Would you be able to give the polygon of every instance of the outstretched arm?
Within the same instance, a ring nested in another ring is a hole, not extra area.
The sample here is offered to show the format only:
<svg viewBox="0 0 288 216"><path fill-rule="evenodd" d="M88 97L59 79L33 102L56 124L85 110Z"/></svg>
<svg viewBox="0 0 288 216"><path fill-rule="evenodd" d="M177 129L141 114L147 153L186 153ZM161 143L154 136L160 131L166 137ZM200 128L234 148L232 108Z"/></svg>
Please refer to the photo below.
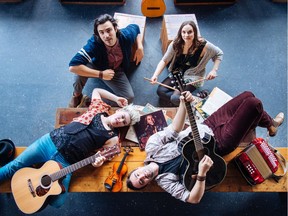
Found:
<svg viewBox="0 0 288 216"><path fill-rule="evenodd" d="M190 102L194 101L193 100L193 97L191 93L189 91L184 91L180 97L180 104L176 114L174 118L172 123L173 129L177 132L178 132L182 131L184 126L185 118L187 111L186 113L185 101Z"/></svg>
<svg viewBox="0 0 288 216"><path fill-rule="evenodd" d="M211 80L217 77L218 76L217 72L219 68L219 66L221 62L221 60L217 59L215 61L212 69L209 73L206 78L209 80Z"/></svg>
<svg viewBox="0 0 288 216"><path fill-rule="evenodd" d="M80 76L86 77L97 78L103 79L106 80L110 80L114 77L115 73L114 70L110 69L107 69L103 71L98 70L89 68L85 65L78 65L76 66L70 66L69 69L72 72Z"/></svg>
<svg viewBox="0 0 288 216"><path fill-rule="evenodd" d="M144 51L142 41L142 35L140 34L138 34L136 40L137 49L136 49L133 61L137 62L136 63L137 66L140 63L144 56Z"/></svg>
<svg viewBox="0 0 288 216"><path fill-rule="evenodd" d="M104 98L109 100L112 101L116 102L120 107L124 107L124 106L128 105L128 103L127 99L123 98L124 97L119 97L112 93L104 89L96 88L93 91L92 96L92 100L95 99L100 99Z"/></svg>
<svg viewBox="0 0 288 216"><path fill-rule="evenodd" d="M187 202L195 204L200 202L203 196L205 191L205 187L206 175L209 170L213 164L213 162L211 158L209 156L205 155L199 163L198 168L198 173L197 177L194 177L197 179L195 184L193 187L187 200Z"/></svg>
<svg viewBox="0 0 288 216"><path fill-rule="evenodd" d="M154 84L157 82L158 77L162 72L166 66L167 64L165 61L161 60L159 61L161 62L159 62L153 75L151 78L151 83Z"/></svg>

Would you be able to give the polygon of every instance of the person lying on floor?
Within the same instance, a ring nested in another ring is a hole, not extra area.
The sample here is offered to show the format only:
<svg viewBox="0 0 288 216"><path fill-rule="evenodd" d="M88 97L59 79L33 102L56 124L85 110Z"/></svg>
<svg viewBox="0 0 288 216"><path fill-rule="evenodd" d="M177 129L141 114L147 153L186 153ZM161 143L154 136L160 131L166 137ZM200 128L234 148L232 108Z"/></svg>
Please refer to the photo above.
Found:
<svg viewBox="0 0 288 216"><path fill-rule="evenodd" d="M181 141L191 135L191 126L183 130L186 112L184 100L188 102L193 102L193 95L187 91L181 94L179 108L171 124L162 131L158 132L150 137L146 145L146 158L144 162L144 166L137 168L129 173L127 179L127 185L130 189L139 190L145 187L154 179L160 187L169 193L174 197L188 203L199 203L204 195L205 189L206 176L214 162L213 170L217 162L211 159L211 154L205 155L200 161L198 165L198 172L197 176L191 176L196 182L189 191L183 182L183 177L187 165L187 161L183 159ZM202 138L208 134L215 137L215 154L220 157L230 153L238 146L243 138L252 130L259 126L267 129L270 136L275 136L279 126L284 122L284 113L280 112L274 119L264 110L262 103L253 93L246 91L233 98L210 116L201 124L198 124L199 135Z"/></svg>
<svg viewBox="0 0 288 216"><path fill-rule="evenodd" d="M32 165L45 162L49 160L53 160L60 163L63 168L82 160L88 157L98 149L104 147L110 147L116 144L120 145L118 139L118 128L134 124L140 120L140 113L130 104L129 106L127 99L115 95L103 89L96 88L93 90L91 103L87 111L79 117L74 118L72 122L53 131L44 135L26 148L26 150L15 159L4 166L0 168L0 182L1 182L12 177L16 171L24 167L28 167ZM50 200L49 204L55 207L59 207L64 203L67 193L72 174L68 174L62 181L66 191L58 196L54 196ZM101 99L104 98L115 102L122 108L118 110L113 114L109 116L108 112L111 107ZM98 160L93 164L96 166L101 166L105 158L103 157L98 157Z"/></svg>

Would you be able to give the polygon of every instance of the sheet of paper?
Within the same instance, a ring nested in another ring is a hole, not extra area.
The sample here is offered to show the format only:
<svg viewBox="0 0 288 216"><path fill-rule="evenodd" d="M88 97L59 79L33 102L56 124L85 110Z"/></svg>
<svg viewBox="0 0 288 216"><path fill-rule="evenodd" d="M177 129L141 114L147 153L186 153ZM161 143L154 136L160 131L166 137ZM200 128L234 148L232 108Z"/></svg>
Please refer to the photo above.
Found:
<svg viewBox="0 0 288 216"><path fill-rule="evenodd" d="M133 126L130 126L127 132L125 137L126 139L136 143L139 143L137 136L135 132L135 130Z"/></svg>
<svg viewBox="0 0 288 216"><path fill-rule="evenodd" d="M204 104L202 108L203 111L209 115L210 115L216 111L222 106L230 100L232 99L232 97L217 87L215 87L210 94L208 98Z"/></svg>

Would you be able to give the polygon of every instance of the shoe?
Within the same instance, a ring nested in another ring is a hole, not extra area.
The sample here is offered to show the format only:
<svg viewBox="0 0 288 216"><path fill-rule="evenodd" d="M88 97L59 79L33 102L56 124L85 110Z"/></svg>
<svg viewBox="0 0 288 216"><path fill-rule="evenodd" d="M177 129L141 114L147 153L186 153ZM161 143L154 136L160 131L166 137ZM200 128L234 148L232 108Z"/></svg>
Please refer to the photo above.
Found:
<svg viewBox="0 0 288 216"><path fill-rule="evenodd" d="M81 103L83 96L81 93L79 96L74 96L74 93L69 103L68 107L71 108L75 108Z"/></svg>
<svg viewBox="0 0 288 216"><path fill-rule="evenodd" d="M209 94L209 90L203 90L199 91L196 95L198 97L202 99L204 99L208 97L210 93Z"/></svg>
<svg viewBox="0 0 288 216"><path fill-rule="evenodd" d="M85 108L89 107L89 106L91 102L91 101L90 97L86 95L83 95L82 99L78 106L76 107L79 108Z"/></svg>
<svg viewBox="0 0 288 216"><path fill-rule="evenodd" d="M276 115L276 116L273 120L273 125L268 128L269 135L270 137L274 137L277 134L278 128L283 122L284 120L284 114L285 113L281 112Z"/></svg>

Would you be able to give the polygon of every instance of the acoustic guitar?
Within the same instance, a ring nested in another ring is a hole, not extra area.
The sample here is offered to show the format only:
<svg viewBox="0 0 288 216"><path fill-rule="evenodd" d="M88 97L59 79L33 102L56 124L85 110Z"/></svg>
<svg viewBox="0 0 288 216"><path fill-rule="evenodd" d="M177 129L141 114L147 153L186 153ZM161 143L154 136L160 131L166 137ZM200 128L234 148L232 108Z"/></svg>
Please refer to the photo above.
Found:
<svg viewBox="0 0 288 216"><path fill-rule="evenodd" d="M144 16L153 18L154 17L158 17L163 16L166 10L166 6L164 0L142 0L141 5L141 11Z"/></svg>
<svg viewBox="0 0 288 216"><path fill-rule="evenodd" d="M123 176L127 173L128 169L128 168L125 162L126 157L130 154L129 153L133 151L134 150L130 147L126 147L128 148L124 148L125 152L125 153L121 161L122 162L118 162L114 163L113 168L113 173L109 176L107 178L104 183L104 186L110 191L115 192L119 192L122 188L123 184L122 180Z"/></svg>
<svg viewBox="0 0 288 216"><path fill-rule="evenodd" d="M55 161L51 160L46 162L42 167L38 169L30 168L23 168L17 171L13 176L11 182L11 187L13 196L18 207L23 213L30 214L37 212L43 205L48 197L51 195L58 195L64 190L64 186L59 181L68 174L73 172L85 166L94 162L97 157L104 156L106 157L106 160L111 158L115 155L120 153L120 149L118 145L113 146L105 148L93 155L76 163L64 168L61 168L61 165Z"/></svg>
<svg viewBox="0 0 288 216"><path fill-rule="evenodd" d="M215 152L215 141L214 137L207 134L201 139L198 129L197 125L192 108L190 102L185 102L185 106L187 111L191 129L192 134L192 138L188 136L181 140L180 145L183 146L182 150L182 154L188 165L186 167L183 179L183 183L187 190L191 191L196 182L196 176L198 172L198 165L204 155L208 155L213 161L213 165L207 173L205 185L205 191L209 190L221 183L224 179L226 175L227 170L227 166L225 160L217 154ZM184 88L185 83L182 78L182 72L176 71L172 73L177 87L182 93Z"/></svg>

